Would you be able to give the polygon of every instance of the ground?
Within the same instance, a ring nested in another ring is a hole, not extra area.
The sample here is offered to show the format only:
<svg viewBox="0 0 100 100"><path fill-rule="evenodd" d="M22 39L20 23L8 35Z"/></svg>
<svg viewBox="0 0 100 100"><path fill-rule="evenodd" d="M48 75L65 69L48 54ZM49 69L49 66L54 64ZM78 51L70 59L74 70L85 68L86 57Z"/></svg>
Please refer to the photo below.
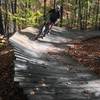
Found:
<svg viewBox="0 0 100 100"><path fill-rule="evenodd" d="M90 71L88 67L81 64L70 56L69 55L66 51L70 51L68 47L74 48L77 47L74 43L79 44L78 39L83 40L85 36L88 36L88 38L92 35L93 37L94 33L93 32L87 33L83 32L70 32L66 30L63 29L65 28L53 27L51 34L46 35L43 39L39 38L39 39L35 41L30 38L32 34L39 33L33 28L30 27L25 29L23 33L21 32L16 32L10 39L11 42L14 48L16 59L14 62L15 64L15 75L14 79L20 83L20 86L22 86L24 90L25 94L27 94L29 100L99 100L100 98L100 80L99 76L94 73L95 72Z"/></svg>
<svg viewBox="0 0 100 100"><path fill-rule="evenodd" d="M98 37L88 38L87 40L81 41L76 41L78 42L72 41L72 45L73 44L75 45L66 50L67 52L64 51L66 48L64 43L64 46L62 42L62 41L59 40L60 38L57 39L61 42L61 43L56 43L56 41L52 41L52 40L47 42L47 39L45 42L45 39L41 41L41 40L34 43L35 42L27 39L24 33L24 35L20 35L23 39L24 40L20 40L18 35L17 42L22 43L21 45L22 45L21 48L26 51L24 52L18 48L16 48L17 50L16 52L17 58L16 62L15 62L19 72L19 73L17 77L24 79L20 76L20 73L23 77L24 74L26 77L25 82L30 81L29 86L33 86L30 94L34 96L34 100L43 100L41 99L36 99L39 98L48 98L51 100L53 99L52 95L55 95L55 98L58 100L62 100L62 97L63 99L65 95L65 99L68 98L65 93L69 94L69 98L71 98L70 94L72 94L77 98L76 95L76 90L73 86L79 84L87 85L87 87L89 83L91 87L91 82L89 82L87 78L91 78L90 77L80 76L78 76L79 79L78 84L76 79L78 77L73 78L75 75L81 75L83 72L81 74L78 68L76 71L76 64L75 65L71 63L71 66L70 63L67 61L70 61L69 57L67 53L69 53L73 58L78 60L79 62L89 66L90 70L91 70L99 74L100 72L98 69L99 69L99 61L100 51L99 53L100 48L98 44L100 43L100 38ZM9 88L14 90L15 91L10 91L6 96L6 98L4 98L5 94L3 97L3 100L11 100L9 99L18 100L25 100L23 93L23 89L19 88L18 82L17 85L13 83L13 87L9 87ZM80 89L83 97L90 98L94 92L90 92L90 90L84 90ZM11 63L12 61L10 60L8 61L8 58L10 58L12 54L7 53L6 57L7 59L2 59L1 63L2 61L5 65L7 62ZM4 50L9 51L12 49L9 50L10 45L5 45L7 46L3 46L3 50L1 47L1 55ZM35 55L39 56L43 55L41 54L44 53L41 60L35 58ZM31 55L23 55L23 53L28 54L31 49L33 50ZM28 48L23 48L25 42L28 47ZM66 87L71 89L70 93L67 91ZM46 91L44 87L47 85L52 85L46 87ZM88 74L84 71L84 74L87 75L89 75ZM36 62L32 62L37 60L40 63ZM68 56L67 60L66 58L65 60L65 56ZM27 78L32 78L32 80L27 80L29 79ZM73 69L69 67L73 67L74 65L74 68ZM51 62L51 63L49 67L49 62ZM25 70L28 66L28 68L25 72ZM39 66L38 67L36 66L35 65L35 64ZM21 67L21 72L19 70ZM27 85L28 85L28 83L24 83ZM53 37L49 38L52 39L53 39ZM66 78L68 77L66 76L70 77L71 78ZM21 65L17 65L17 63L19 64ZM74 75L74 72L75 73L77 74ZM63 46L65 47L62 49ZM71 77L72 72L73 74ZM24 70L22 70L23 67ZM45 79L42 78L46 77L45 78ZM33 85L33 84L35 84L37 85ZM20 48L20 45L18 45L19 46ZM3 57L5 56L4 54ZM29 70L29 75L28 73ZM72 80L69 79L71 79L72 77ZM55 86L53 85L56 84ZM42 95L40 94L43 93ZM59 61L59 65L58 63ZM57 67L56 65L57 63ZM66 68L65 66L66 64ZM24 67L25 65L25 69ZM74 78L74 82L73 80ZM64 85L64 89L63 87Z"/></svg>
<svg viewBox="0 0 100 100"><path fill-rule="evenodd" d="M23 93L23 89L19 87L18 83L17 83L13 81L14 77L14 64L13 66L14 54L13 49L9 42L8 43L8 39L2 36L0 36L0 100L26 100L25 95Z"/></svg>
<svg viewBox="0 0 100 100"><path fill-rule="evenodd" d="M74 48L70 48L69 50L69 54L72 56L81 63L82 63L88 66L90 69L91 70L100 75L100 44L99 46L100 42L100 37L91 37L93 38L89 38L85 40L78 43L74 43L75 47L74 45Z"/></svg>

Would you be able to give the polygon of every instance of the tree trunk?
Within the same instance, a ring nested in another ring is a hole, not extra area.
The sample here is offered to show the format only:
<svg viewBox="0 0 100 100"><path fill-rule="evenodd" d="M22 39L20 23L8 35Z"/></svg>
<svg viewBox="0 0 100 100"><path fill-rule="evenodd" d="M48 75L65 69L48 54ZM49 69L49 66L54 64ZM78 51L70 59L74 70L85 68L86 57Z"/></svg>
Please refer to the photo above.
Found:
<svg viewBox="0 0 100 100"><path fill-rule="evenodd" d="M82 17L82 2L83 1L79 0L79 20L80 26L80 30L83 30Z"/></svg>
<svg viewBox="0 0 100 100"><path fill-rule="evenodd" d="M97 0L96 4L97 2L96 7L96 15L95 26L96 31L97 30L99 26L98 24L99 22L98 23L99 15L99 0Z"/></svg>
<svg viewBox="0 0 100 100"><path fill-rule="evenodd" d="M12 8L12 13L13 15L17 12L16 11L17 0L15 0L11 2ZM16 30L16 19L13 19L13 32L17 31Z"/></svg>
<svg viewBox="0 0 100 100"><path fill-rule="evenodd" d="M48 0L44 0L44 20L46 20L46 1Z"/></svg>
<svg viewBox="0 0 100 100"><path fill-rule="evenodd" d="M4 31L3 24L2 16L1 5L1 0L0 1L0 34L3 35L4 35Z"/></svg>
<svg viewBox="0 0 100 100"><path fill-rule="evenodd" d="M54 10L56 5L56 0L54 0Z"/></svg>
<svg viewBox="0 0 100 100"><path fill-rule="evenodd" d="M5 0L5 9L6 13L5 14L5 18L4 23L5 21L4 25L5 23L5 33L7 36L8 32L8 5L7 7L8 0Z"/></svg>
<svg viewBox="0 0 100 100"><path fill-rule="evenodd" d="M87 25L88 19L88 12L89 8L88 7L88 2L85 9L85 24L84 29L88 30L87 29Z"/></svg>
<svg viewBox="0 0 100 100"><path fill-rule="evenodd" d="M60 27L62 27L63 21L63 6L64 0L61 0L61 12L60 23Z"/></svg>

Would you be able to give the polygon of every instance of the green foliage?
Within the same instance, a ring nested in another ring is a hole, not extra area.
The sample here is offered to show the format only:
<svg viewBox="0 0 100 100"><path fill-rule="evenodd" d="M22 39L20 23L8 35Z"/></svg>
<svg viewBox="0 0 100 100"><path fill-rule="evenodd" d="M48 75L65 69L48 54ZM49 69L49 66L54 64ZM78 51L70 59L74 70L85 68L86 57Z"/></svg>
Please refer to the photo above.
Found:
<svg viewBox="0 0 100 100"><path fill-rule="evenodd" d="M42 14L43 10L42 11L41 13L41 9L37 10L39 9L35 10L32 10L37 8L41 5L38 4L40 3L39 0L20 0L19 2L18 0L18 5L19 5L16 10L16 13L14 14L10 13L12 12L7 13L10 15L8 16L10 20L11 21L15 20L17 25L18 26L22 26L22 27L26 26L24 27L31 26L38 26L41 21L41 17L43 16L43 12ZM31 5L30 7L29 9L29 5Z"/></svg>
<svg viewBox="0 0 100 100"><path fill-rule="evenodd" d="M41 18L43 15L40 11L33 12L32 10L28 9L27 9L24 11L20 9L19 9L18 13L15 14L10 16L11 21L12 20L16 20L17 25L21 25L25 26L23 25L30 26L30 25L33 26L38 26L39 22L40 24Z"/></svg>
<svg viewBox="0 0 100 100"><path fill-rule="evenodd" d="M39 0L22 0L19 2L27 3L25 2L33 4L39 3Z"/></svg>
<svg viewBox="0 0 100 100"><path fill-rule="evenodd" d="M68 26L68 25L72 27L80 27L81 25L86 27L89 27L86 25L92 26L97 24L95 23L99 23L100 17L100 11L96 9L100 8L99 7L99 0L56 0L57 3L55 4L60 4L60 6L63 2L63 8L64 8L62 25L64 26ZM13 0L7 0L10 2L7 5L8 9L5 10L4 7L2 7L3 17L4 15L6 20L6 14L8 14L7 17L8 18L7 21L9 21L8 26L9 24L10 23L17 26L21 28L29 26L36 26L40 25L43 20L44 7L43 2L42 2L39 0L17 0L16 7L15 7L16 9L16 13L12 14L12 8L14 11L14 7L12 7L11 2ZM46 14L53 6L53 2L49 4L47 3L49 5L46 5ZM15 3L16 0L14 0ZM48 0L46 1L49 2ZM12 5L14 6L16 5ZM48 17L47 15L46 17Z"/></svg>
<svg viewBox="0 0 100 100"><path fill-rule="evenodd" d="M0 49L4 47L4 43L0 43Z"/></svg>

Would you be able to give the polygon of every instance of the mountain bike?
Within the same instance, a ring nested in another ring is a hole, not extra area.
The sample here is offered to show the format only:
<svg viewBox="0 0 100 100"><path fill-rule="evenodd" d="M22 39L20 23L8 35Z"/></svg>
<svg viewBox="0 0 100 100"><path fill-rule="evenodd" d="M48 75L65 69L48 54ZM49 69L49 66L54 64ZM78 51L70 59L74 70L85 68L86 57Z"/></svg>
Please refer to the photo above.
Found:
<svg viewBox="0 0 100 100"><path fill-rule="evenodd" d="M50 33L51 29L54 24L55 23L49 22L44 22L44 23L39 30L39 31L34 40L37 40L38 38L42 38L46 36L46 34Z"/></svg>

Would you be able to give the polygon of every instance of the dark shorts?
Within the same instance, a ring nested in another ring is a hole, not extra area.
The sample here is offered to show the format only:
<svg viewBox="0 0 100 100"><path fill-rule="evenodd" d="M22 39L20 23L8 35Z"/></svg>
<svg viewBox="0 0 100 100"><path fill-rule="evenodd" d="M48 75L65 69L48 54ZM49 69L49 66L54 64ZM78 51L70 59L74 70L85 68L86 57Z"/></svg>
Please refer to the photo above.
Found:
<svg viewBox="0 0 100 100"><path fill-rule="evenodd" d="M50 22L55 23L57 20L58 19L50 18Z"/></svg>

